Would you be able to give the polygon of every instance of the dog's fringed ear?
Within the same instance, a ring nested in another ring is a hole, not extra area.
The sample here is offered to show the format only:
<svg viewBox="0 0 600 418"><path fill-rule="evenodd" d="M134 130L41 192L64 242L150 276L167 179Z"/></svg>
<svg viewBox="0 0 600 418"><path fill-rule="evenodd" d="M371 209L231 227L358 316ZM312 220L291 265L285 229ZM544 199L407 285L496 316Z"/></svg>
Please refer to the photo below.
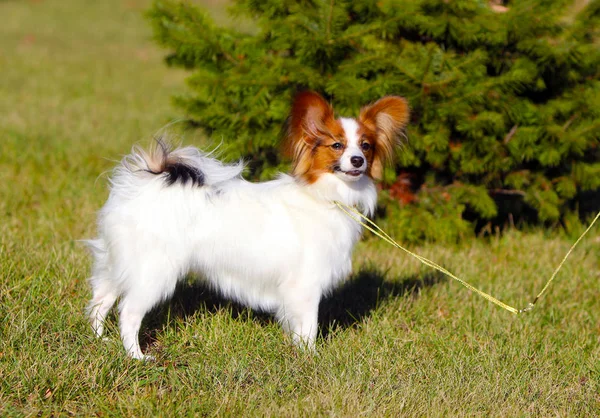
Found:
<svg viewBox="0 0 600 418"><path fill-rule="evenodd" d="M375 139L374 158L371 168L371 176L376 179L381 179L383 174L383 169L386 163L391 163L393 159L395 146L399 145L401 133L403 129L409 121L409 109L407 101L404 98L396 96L387 96L370 105L365 107L361 110L359 120Z"/></svg>
<svg viewBox="0 0 600 418"><path fill-rule="evenodd" d="M286 156L292 159L293 169L292 171L295 176L301 176L309 170L311 161L310 158L311 151L318 145L320 140L324 135L328 135L327 123L334 120L334 113L332 108L326 100L318 94L310 91L300 93L295 97L287 124L284 152Z"/></svg>

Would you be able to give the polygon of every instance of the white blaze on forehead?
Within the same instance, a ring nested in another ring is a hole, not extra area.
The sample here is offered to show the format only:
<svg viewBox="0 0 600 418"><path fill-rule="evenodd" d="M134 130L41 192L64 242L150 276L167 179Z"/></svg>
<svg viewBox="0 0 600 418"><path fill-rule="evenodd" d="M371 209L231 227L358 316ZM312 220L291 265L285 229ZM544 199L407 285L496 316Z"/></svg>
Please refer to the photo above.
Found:
<svg viewBox="0 0 600 418"><path fill-rule="evenodd" d="M366 169L366 160L359 144L360 139L358 133L359 126L356 120L349 118L340 118L339 121L341 124L344 131L347 142L346 144L346 148L341 156L339 161L341 171L346 172L359 170L363 173ZM352 162L353 157L362 157L362 164L357 168Z"/></svg>
<svg viewBox="0 0 600 418"><path fill-rule="evenodd" d="M348 118L340 118L339 120L345 133L347 140L347 148L359 148L358 145L359 140L358 133L359 126L355 119Z"/></svg>

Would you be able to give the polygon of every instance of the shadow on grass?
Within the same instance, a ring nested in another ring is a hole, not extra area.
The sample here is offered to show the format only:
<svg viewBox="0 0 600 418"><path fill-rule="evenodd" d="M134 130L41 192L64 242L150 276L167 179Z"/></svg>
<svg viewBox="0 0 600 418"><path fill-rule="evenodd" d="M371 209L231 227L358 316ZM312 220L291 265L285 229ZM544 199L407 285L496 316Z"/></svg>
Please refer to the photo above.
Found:
<svg viewBox="0 0 600 418"><path fill-rule="evenodd" d="M386 278L386 273L373 266L363 266L342 285L321 301L319 308L319 319L320 337L325 338L334 330L352 327L360 323L387 300L408 295L417 296L420 289L432 286L444 280L442 275L436 273L393 278ZM156 342L158 331L174 319L190 317L200 311L210 315L222 310L228 310L233 318L242 317L265 324L270 324L276 321L271 314L251 309L225 298L201 282L181 282L177 287L172 299L152 310L145 318L140 337L142 349Z"/></svg>
<svg viewBox="0 0 600 418"><path fill-rule="evenodd" d="M404 276L392 278L386 277L385 273L373 266L363 266L358 272L321 302L319 309L319 324L322 337L326 338L329 333L337 329L343 329L355 326L359 324L383 303L391 299L408 296L416 297L420 289L430 287L444 280L444 276L437 272L428 273L423 275Z"/></svg>

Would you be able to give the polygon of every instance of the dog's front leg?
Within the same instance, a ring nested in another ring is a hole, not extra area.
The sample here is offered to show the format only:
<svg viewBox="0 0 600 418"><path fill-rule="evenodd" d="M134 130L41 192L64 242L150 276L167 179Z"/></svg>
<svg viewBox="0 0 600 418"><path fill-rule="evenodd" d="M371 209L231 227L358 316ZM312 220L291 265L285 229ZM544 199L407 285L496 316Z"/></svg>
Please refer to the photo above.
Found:
<svg viewBox="0 0 600 418"><path fill-rule="evenodd" d="M294 344L303 349L314 351L316 338L318 329L318 309L321 296L319 288L317 293L314 289L294 289L294 291L290 292L284 296L282 304L276 315L283 328L291 337Z"/></svg>

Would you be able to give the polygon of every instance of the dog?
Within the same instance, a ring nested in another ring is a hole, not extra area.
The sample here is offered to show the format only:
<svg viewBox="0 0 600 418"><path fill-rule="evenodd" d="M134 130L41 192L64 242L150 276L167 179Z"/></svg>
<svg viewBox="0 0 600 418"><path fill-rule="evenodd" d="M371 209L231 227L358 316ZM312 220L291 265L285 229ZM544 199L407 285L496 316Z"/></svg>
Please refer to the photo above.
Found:
<svg viewBox="0 0 600 418"><path fill-rule="evenodd" d="M322 297L350 274L352 250L362 232L361 226L336 206L335 201L355 207L367 216L374 213L378 193L374 181L381 178L384 166L391 161L409 116L408 103L401 97L387 96L363 108L358 119L335 117L332 106L316 92L304 92L296 95L284 131L285 153L292 161L291 173L266 182L254 183L242 179L243 163L225 164L193 147L173 148L163 141L148 152L136 146L115 169L110 181L110 194L98 217L98 238L87 241L94 258L90 282L93 294L87 310L95 335L102 336L106 316L118 298L120 335L125 349L132 358L149 359L140 349L138 335L144 314L172 295L178 282L192 272L227 297L255 309L272 312L297 346L314 350L317 329L318 306Z"/></svg>

